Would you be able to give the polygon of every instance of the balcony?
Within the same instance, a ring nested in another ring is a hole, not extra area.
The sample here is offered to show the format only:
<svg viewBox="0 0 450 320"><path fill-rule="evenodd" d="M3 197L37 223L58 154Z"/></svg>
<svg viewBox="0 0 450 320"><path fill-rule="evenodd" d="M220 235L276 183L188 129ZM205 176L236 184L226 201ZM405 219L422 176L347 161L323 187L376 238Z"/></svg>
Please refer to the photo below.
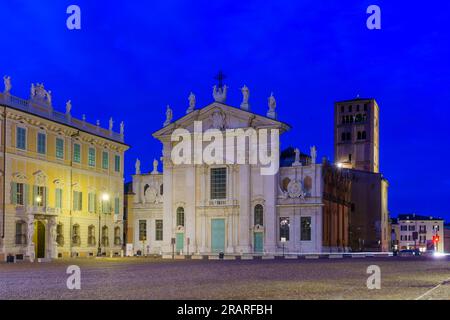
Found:
<svg viewBox="0 0 450 320"><path fill-rule="evenodd" d="M55 216L60 214L61 213L61 209L59 208L48 207L42 206L27 206L26 209L27 214L40 215L50 215Z"/></svg>
<svg viewBox="0 0 450 320"><path fill-rule="evenodd" d="M235 205L237 204L237 200L219 199L212 199L207 202L208 207L209 206L224 206Z"/></svg>

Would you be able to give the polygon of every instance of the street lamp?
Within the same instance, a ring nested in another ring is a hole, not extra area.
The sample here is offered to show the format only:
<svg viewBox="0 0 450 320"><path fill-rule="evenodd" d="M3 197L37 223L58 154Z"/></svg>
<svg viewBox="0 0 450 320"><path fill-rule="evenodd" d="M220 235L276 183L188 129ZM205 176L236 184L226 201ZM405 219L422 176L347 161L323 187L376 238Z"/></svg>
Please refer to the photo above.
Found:
<svg viewBox="0 0 450 320"><path fill-rule="evenodd" d="M98 251L97 256L101 256L102 255L101 242L102 241L101 236L101 214L99 210L98 212L98 216L99 220L98 227L99 231L98 232L99 235L98 240ZM105 208L104 203L108 201L109 201L109 194L105 193L103 193L101 197L102 203L102 212L105 211L104 206Z"/></svg>
<svg viewBox="0 0 450 320"><path fill-rule="evenodd" d="M42 201L42 197L39 195L37 196L36 197L36 201L38 205L39 206L40 206Z"/></svg>

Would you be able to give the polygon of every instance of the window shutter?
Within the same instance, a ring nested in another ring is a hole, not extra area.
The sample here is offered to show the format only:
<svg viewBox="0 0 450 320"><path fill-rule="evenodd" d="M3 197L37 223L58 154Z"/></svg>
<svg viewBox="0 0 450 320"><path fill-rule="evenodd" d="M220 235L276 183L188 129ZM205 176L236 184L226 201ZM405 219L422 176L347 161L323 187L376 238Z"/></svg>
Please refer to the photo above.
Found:
<svg viewBox="0 0 450 320"><path fill-rule="evenodd" d="M33 197L32 202L34 206L37 206L37 200L36 202L37 192L38 194L37 190L37 186L35 185L33 185Z"/></svg>
<svg viewBox="0 0 450 320"><path fill-rule="evenodd" d="M24 184L24 205L29 205L29 186L28 184Z"/></svg>
<svg viewBox="0 0 450 320"><path fill-rule="evenodd" d="M119 198L115 198L115 206L114 211L117 216L119 213L119 206L120 200Z"/></svg>
<svg viewBox="0 0 450 320"><path fill-rule="evenodd" d="M17 204L17 183L13 182L11 184L11 203L13 204Z"/></svg>
<svg viewBox="0 0 450 320"><path fill-rule="evenodd" d="M79 210L82 211L82 192L79 192Z"/></svg>
<svg viewBox="0 0 450 320"><path fill-rule="evenodd" d="M48 192L48 188L46 187L44 187L45 204L45 207L48 207L49 205L49 201L48 203L49 199Z"/></svg>
<svg viewBox="0 0 450 320"><path fill-rule="evenodd" d="M73 201L72 207L74 211L77 210L77 192L75 191L73 191L73 197L72 201Z"/></svg>

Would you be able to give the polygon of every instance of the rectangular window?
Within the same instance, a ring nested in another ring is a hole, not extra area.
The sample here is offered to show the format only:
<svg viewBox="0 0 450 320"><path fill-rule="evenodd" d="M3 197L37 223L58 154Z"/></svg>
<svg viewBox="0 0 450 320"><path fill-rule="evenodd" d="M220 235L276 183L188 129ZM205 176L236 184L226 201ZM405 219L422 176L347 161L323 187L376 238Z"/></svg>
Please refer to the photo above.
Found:
<svg viewBox="0 0 450 320"><path fill-rule="evenodd" d="M43 133L38 133L37 136L37 152L41 154L45 154L46 152L46 135Z"/></svg>
<svg viewBox="0 0 450 320"><path fill-rule="evenodd" d="M115 155L115 170L116 172L120 172L120 157L119 155Z"/></svg>
<svg viewBox="0 0 450 320"><path fill-rule="evenodd" d="M402 225L401 227L401 231L407 231L407 226L406 225Z"/></svg>
<svg viewBox="0 0 450 320"><path fill-rule="evenodd" d="M284 237L285 241L289 241L290 228L290 224L289 217L280 217L280 238L280 242Z"/></svg>
<svg viewBox="0 0 450 320"><path fill-rule="evenodd" d="M109 167L109 153L105 151L103 151L102 156L102 168L104 169L108 169Z"/></svg>
<svg viewBox="0 0 450 320"><path fill-rule="evenodd" d="M158 241L162 241L163 239L163 220L155 220L155 240Z"/></svg>
<svg viewBox="0 0 450 320"><path fill-rule="evenodd" d="M17 127L16 134L16 147L23 150L26 150L26 129L21 127Z"/></svg>
<svg viewBox="0 0 450 320"><path fill-rule="evenodd" d="M80 144L74 144L73 151L73 161L77 163L80 163L81 161L81 148Z"/></svg>
<svg viewBox="0 0 450 320"><path fill-rule="evenodd" d="M22 183L16 183L15 192L15 204L20 205L24 205L24 184Z"/></svg>
<svg viewBox="0 0 450 320"><path fill-rule="evenodd" d="M92 192L91 191L88 195L88 212L93 213L97 212L96 211L96 194Z"/></svg>
<svg viewBox="0 0 450 320"><path fill-rule="evenodd" d="M76 211L82 211L82 192L77 191L73 191L73 210Z"/></svg>
<svg viewBox="0 0 450 320"><path fill-rule="evenodd" d="M64 157L64 140L61 138L56 138L56 158L63 159Z"/></svg>
<svg viewBox="0 0 450 320"><path fill-rule="evenodd" d="M46 195L47 197L46 187L42 186L35 186L34 195L34 204L41 207L45 207L46 205Z"/></svg>
<svg viewBox="0 0 450 320"><path fill-rule="evenodd" d="M63 190L59 188L56 188L55 191L55 207L61 209L62 207L62 194Z"/></svg>
<svg viewBox="0 0 450 320"><path fill-rule="evenodd" d="M24 222L20 221L18 222L16 222L16 236L15 243L18 245L22 245L26 244L26 238L25 229L26 225Z"/></svg>
<svg viewBox="0 0 450 320"><path fill-rule="evenodd" d="M139 220L139 241L143 241L147 240L147 225L146 220Z"/></svg>
<svg viewBox="0 0 450 320"><path fill-rule="evenodd" d="M92 167L96 166L95 165L95 159L96 155L95 148L90 147L88 153L88 165Z"/></svg>
<svg viewBox="0 0 450 320"><path fill-rule="evenodd" d="M211 170L210 189L210 193L211 199L226 199L226 168L212 168Z"/></svg>
<svg viewBox="0 0 450 320"><path fill-rule="evenodd" d="M102 213L106 214L110 214L111 212L111 207L110 200L103 200L102 199L101 204Z"/></svg>
<svg viewBox="0 0 450 320"><path fill-rule="evenodd" d="M311 217L301 217L301 241L311 241Z"/></svg>
<svg viewBox="0 0 450 320"><path fill-rule="evenodd" d="M415 226L414 225L410 225L409 227L409 231L415 231Z"/></svg>
<svg viewBox="0 0 450 320"><path fill-rule="evenodd" d="M118 197L117 196L114 200L114 211L115 215L119 215L120 209L120 198Z"/></svg>

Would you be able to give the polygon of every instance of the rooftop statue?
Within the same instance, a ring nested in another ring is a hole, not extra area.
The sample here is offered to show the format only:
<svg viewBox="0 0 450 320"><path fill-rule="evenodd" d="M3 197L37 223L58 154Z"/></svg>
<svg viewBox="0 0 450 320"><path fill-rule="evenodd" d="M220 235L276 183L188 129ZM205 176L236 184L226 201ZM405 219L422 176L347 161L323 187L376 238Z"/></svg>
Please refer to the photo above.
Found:
<svg viewBox="0 0 450 320"><path fill-rule="evenodd" d="M172 110L169 105L167 105L166 114L166 119L163 125L166 126L170 124L172 120L173 116L173 114Z"/></svg>
<svg viewBox="0 0 450 320"><path fill-rule="evenodd" d="M2 93L6 94L9 94L12 87L11 83L11 79L10 76L5 76L3 77L4 81L4 92Z"/></svg>
<svg viewBox="0 0 450 320"><path fill-rule="evenodd" d="M190 113L190 112L194 111L196 103L196 99L195 95L191 92L188 98L189 102L189 107L186 112L186 114Z"/></svg>

